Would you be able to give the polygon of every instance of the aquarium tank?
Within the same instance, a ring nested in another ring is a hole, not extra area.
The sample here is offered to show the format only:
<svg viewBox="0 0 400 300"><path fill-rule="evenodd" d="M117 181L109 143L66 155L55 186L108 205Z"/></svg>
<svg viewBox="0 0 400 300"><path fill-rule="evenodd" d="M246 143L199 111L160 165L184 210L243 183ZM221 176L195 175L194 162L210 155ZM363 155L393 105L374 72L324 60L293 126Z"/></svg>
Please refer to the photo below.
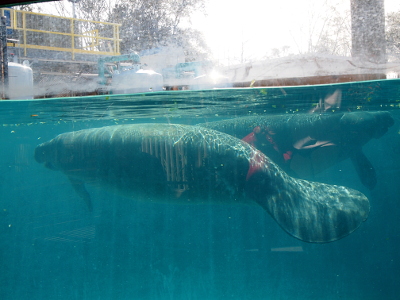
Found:
<svg viewBox="0 0 400 300"><path fill-rule="evenodd" d="M400 184L400 3L394 0L272 1L182 0L95 0L42 1L6 0L0 3L0 139L0 299L9 300L164 300L213 299L348 300L400 299Z"/></svg>

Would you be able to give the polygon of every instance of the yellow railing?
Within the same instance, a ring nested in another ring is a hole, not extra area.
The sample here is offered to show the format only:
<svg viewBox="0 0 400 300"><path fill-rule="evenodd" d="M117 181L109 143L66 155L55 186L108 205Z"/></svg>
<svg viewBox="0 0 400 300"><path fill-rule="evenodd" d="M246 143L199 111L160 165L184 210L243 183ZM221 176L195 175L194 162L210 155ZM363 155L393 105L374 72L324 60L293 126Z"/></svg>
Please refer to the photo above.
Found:
<svg viewBox="0 0 400 300"><path fill-rule="evenodd" d="M7 44L10 46L15 46L23 49L25 58L27 55L27 49L34 49L71 52L73 61L77 53L104 55L120 55L120 50L119 45L120 41L119 34L119 30L120 24L63 17L45 14L2 8L0 11L2 16L5 15L9 18L7 29L13 32L9 35L17 41Z"/></svg>

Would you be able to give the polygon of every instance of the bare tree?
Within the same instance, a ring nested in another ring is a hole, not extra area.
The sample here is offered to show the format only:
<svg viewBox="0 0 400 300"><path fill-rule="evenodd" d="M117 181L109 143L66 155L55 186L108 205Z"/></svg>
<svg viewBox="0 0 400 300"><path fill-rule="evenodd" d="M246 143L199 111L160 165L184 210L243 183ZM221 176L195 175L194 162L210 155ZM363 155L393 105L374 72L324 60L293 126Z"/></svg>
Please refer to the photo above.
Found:
<svg viewBox="0 0 400 300"><path fill-rule="evenodd" d="M320 1L313 1L313 6L309 8L308 15L303 19L306 20L304 24L299 24L299 34L292 35L298 51L300 53L320 53L334 55L349 56L351 52L351 30L350 5L346 10L340 1L333 2L325 0L324 2Z"/></svg>
<svg viewBox="0 0 400 300"><path fill-rule="evenodd" d="M122 23L120 35L122 39L121 46L121 51L126 53L135 51L139 52L148 49L171 45L182 47L187 54L187 60L194 60L196 56L203 56L208 50L203 37L200 32L182 25L184 20L190 25L190 16L193 12L204 8L204 0L130 0L117 4L110 15L108 21L113 22L117 21Z"/></svg>

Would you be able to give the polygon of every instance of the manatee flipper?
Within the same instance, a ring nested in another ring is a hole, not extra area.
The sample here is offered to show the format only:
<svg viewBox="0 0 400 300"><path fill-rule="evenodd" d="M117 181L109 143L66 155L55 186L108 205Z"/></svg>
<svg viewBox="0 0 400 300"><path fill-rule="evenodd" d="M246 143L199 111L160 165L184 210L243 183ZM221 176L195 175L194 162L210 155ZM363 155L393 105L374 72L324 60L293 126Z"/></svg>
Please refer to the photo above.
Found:
<svg viewBox="0 0 400 300"><path fill-rule="evenodd" d="M76 179L71 177L68 177L72 186L77 193L85 202L87 206L89 211L92 212L93 210L92 201L90 195L86 189L84 182L81 180Z"/></svg>
<svg viewBox="0 0 400 300"><path fill-rule="evenodd" d="M350 152L350 158L362 183L365 186L371 190L375 187L377 183L376 172L372 164L368 159L363 152L361 148L359 148Z"/></svg>

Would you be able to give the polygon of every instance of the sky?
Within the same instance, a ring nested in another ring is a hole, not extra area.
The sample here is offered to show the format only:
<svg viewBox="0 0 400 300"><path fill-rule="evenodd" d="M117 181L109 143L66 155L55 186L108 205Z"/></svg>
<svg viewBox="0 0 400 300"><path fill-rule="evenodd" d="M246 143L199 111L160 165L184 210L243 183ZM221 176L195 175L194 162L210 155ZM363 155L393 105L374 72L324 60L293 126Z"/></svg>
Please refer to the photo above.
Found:
<svg viewBox="0 0 400 300"><path fill-rule="evenodd" d="M218 0L214 1L210 0L207 4L208 16L203 16L199 14L194 17L193 26L203 32L211 49L216 57L220 58L224 57L228 59L250 59L267 53L270 49L282 47L286 45L294 45L302 42L305 37L299 33L300 28L297 26L293 26L308 17L309 11L304 5L304 1L289 1L285 0L275 1L260 1L254 0L238 1Z"/></svg>
<svg viewBox="0 0 400 300"><path fill-rule="evenodd" d="M332 14L327 6L333 6L339 14L345 14L346 10L350 12L350 0L281 0L277 1L255 0L236 1L228 0L207 0L207 17L199 13L194 16L192 22L193 26L203 32L215 59L226 65L269 57L273 55L272 49L282 50L282 47L287 46L287 54L299 54L306 50L309 44L309 37L313 34L316 39L324 26L323 19ZM400 11L400 0L385 0L385 13L396 11Z"/></svg>
<svg viewBox="0 0 400 300"><path fill-rule="evenodd" d="M336 11L336 15L344 15L350 11L350 0L280 0L276 1L260 0L245 0L241 1L223 0L206 0L206 16L200 12L195 12L188 25L202 32L210 49L211 57L221 64L228 65L244 62L257 60L269 57L303 53L307 51L310 44L315 44L317 39L321 36L322 28L326 29L326 20L333 17L332 8ZM385 0L385 12L400 11L400 0ZM67 8L72 7L70 2L64 1Z"/></svg>

